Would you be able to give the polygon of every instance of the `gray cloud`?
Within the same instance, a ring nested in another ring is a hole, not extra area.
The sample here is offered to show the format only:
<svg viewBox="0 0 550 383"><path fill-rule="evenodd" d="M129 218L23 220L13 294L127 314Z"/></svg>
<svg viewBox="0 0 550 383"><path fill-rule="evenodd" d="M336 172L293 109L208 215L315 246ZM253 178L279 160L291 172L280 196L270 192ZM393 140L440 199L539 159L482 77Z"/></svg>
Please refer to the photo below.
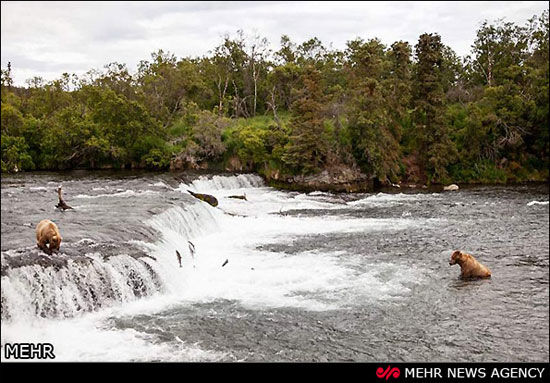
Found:
<svg viewBox="0 0 550 383"><path fill-rule="evenodd" d="M50 80L66 72L81 74L92 68L100 68L107 63L115 61L126 63L131 70L139 61L150 57L150 53L159 49L168 50L179 57L204 55L218 44L222 35L241 29L248 33L255 32L268 38L275 50L283 33L298 43L315 36L325 43L339 49L344 48L346 42L357 37L368 38L379 37L387 46L397 40L404 40L414 44L422 32L439 32L444 42L462 56L467 55L481 21L502 18L523 24L528 18L548 8L548 2L521 2L108 2L2 2L1 31L1 64L3 68L11 60L16 84L23 84L26 78L38 75Z"/></svg>

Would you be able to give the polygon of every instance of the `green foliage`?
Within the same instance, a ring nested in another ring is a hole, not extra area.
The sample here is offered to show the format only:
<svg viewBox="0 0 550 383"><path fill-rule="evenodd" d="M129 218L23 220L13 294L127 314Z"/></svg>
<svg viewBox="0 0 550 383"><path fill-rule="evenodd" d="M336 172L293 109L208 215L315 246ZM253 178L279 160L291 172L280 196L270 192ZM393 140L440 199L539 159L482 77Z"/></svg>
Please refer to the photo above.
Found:
<svg viewBox="0 0 550 383"><path fill-rule="evenodd" d="M293 115L291 122L291 133L289 142L285 147L285 153L282 158L285 164L295 171L305 174L312 173L319 170L324 164L326 160L328 152L328 144L325 137L324 126L322 115L322 107L323 97L320 85L320 72L311 66L307 66L301 79L302 84L302 88L296 91L296 96L292 107Z"/></svg>
<svg viewBox="0 0 550 383"><path fill-rule="evenodd" d="M254 171L269 177L308 174L345 167L356 169L382 182L398 182L407 176L430 183L457 182L507 182L548 179L550 163L549 136L549 16L546 10L523 26L503 21L483 23L478 30L469 56L461 59L435 34L422 34L413 50L410 44L401 40L385 47L378 39L349 41L345 50L331 49L315 37L300 43L282 35L279 51L272 53L266 39L238 32L233 36L225 35L209 56L179 59L169 52L159 50L139 64L137 73L131 73L124 63L109 63L101 70L91 70L81 77L65 73L58 79L48 82L39 77L29 79L25 88L14 86L11 63L1 73L2 171L43 169L100 168L145 168L164 170L175 164L193 167L212 165Z"/></svg>
<svg viewBox="0 0 550 383"><path fill-rule="evenodd" d="M23 125L23 117L21 112L13 106L6 103L2 103L1 108L1 130L2 134L17 136L21 135L21 129Z"/></svg>
<svg viewBox="0 0 550 383"><path fill-rule="evenodd" d="M447 132L447 126L443 120L445 106L444 102L445 96L444 90L449 81L445 74L446 69L444 57L444 47L438 34L422 34L415 48L417 62L415 68L413 92L415 108L414 122L418 156L425 171L428 176L428 182L448 182L447 166L456 160L456 149Z"/></svg>
<svg viewBox="0 0 550 383"><path fill-rule="evenodd" d="M406 58L398 56L408 55L408 45L402 45L394 48L390 59L386 53L382 44L377 40L366 41L356 40L348 43L347 54L349 58L349 72L352 95L350 103L349 122L348 129L352 152L357 163L366 174L374 175L382 181L397 180L400 150L399 145L400 132L398 119L401 118L408 91L406 81L409 75L403 72L403 60L407 62ZM395 75L388 79L384 77L389 66L393 67ZM390 99L392 104L393 119L387 104ZM402 88L400 94L396 94L398 88Z"/></svg>
<svg viewBox="0 0 550 383"><path fill-rule="evenodd" d="M284 164L282 158L285 152L285 146L289 140L289 130L286 126L289 120L289 114L282 114L281 119L284 125L280 126L276 124L272 117L266 116L259 116L252 118L235 120L233 124L224 132L223 139L226 146L226 160L232 156L237 156L246 169L264 174L271 171L278 170L284 170Z"/></svg>
<svg viewBox="0 0 550 383"><path fill-rule="evenodd" d="M15 137L2 134L1 139L1 166L2 172L15 172L23 170L31 170L35 168L34 164L31 157L28 153L29 148L23 137Z"/></svg>
<svg viewBox="0 0 550 383"><path fill-rule="evenodd" d="M505 183L507 180L507 175L505 170L500 168L492 162L487 161L470 164L466 167L461 164L455 164L450 167L451 178L463 180L463 182L497 183Z"/></svg>
<svg viewBox="0 0 550 383"><path fill-rule="evenodd" d="M171 153L168 149L154 148L142 157L142 159L145 163L147 168L154 169L164 169L168 167L170 163Z"/></svg>

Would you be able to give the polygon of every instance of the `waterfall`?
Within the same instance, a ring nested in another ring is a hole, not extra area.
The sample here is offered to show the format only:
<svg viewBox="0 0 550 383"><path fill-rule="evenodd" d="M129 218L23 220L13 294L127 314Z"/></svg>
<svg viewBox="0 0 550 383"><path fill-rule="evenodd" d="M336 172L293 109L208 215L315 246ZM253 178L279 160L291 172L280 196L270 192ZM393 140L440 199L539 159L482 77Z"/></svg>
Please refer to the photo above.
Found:
<svg viewBox="0 0 550 383"><path fill-rule="evenodd" d="M177 290L185 280L181 274L175 275L178 270L174 250L178 250L189 259L188 241L218 229L218 223L223 213L202 202L198 202L188 205L171 207L143 222L159 232L159 238L153 243L136 240L118 244L115 254L105 252L105 247L82 240L75 244L65 244L60 254L47 258L33 247L2 252L1 320L17 320L34 317L59 318L72 317L84 312L91 311L104 307L131 301L158 293L163 293ZM187 195L186 188L200 190L213 190L247 188L264 186L262 179L255 175L200 177L189 185L181 184L178 189ZM132 247L141 247L143 254L136 256L125 250Z"/></svg>
<svg viewBox="0 0 550 383"><path fill-rule="evenodd" d="M208 191L232 189L252 188L256 188L265 186L263 179L259 176L254 174L241 174L234 176L220 176L216 175L211 177L201 176L189 184L184 184L180 185L180 189L192 189L195 191Z"/></svg>
<svg viewBox="0 0 550 383"><path fill-rule="evenodd" d="M2 279L2 320L8 319L18 320L35 317L71 317L83 312L90 311L119 302L131 301L143 296L149 295L160 290L161 284L149 264L126 255L120 255L104 259L91 257L84 263L80 261L67 260L66 266L59 268L47 265L43 266L38 264L10 269Z"/></svg>

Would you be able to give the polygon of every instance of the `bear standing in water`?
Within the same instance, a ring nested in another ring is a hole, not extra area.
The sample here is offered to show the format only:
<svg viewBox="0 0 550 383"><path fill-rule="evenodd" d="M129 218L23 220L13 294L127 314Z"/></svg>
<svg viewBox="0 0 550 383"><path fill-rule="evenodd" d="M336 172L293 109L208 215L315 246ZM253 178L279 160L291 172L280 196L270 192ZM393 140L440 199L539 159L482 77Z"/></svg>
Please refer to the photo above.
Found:
<svg viewBox="0 0 550 383"><path fill-rule="evenodd" d="M461 277L466 279L475 278L491 278L491 271L485 266L480 263L471 255L457 250L458 251L454 251L449 262L450 265L459 264L461 268Z"/></svg>
<svg viewBox="0 0 550 383"><path fill-rule="evenodd" d="M46 219L39 222L36 229L37 246L41 249L46 253L51 255L54 251L58 253L62 239L56 224L49 220ZM49 244L49 247L46 245Z"/></svg>

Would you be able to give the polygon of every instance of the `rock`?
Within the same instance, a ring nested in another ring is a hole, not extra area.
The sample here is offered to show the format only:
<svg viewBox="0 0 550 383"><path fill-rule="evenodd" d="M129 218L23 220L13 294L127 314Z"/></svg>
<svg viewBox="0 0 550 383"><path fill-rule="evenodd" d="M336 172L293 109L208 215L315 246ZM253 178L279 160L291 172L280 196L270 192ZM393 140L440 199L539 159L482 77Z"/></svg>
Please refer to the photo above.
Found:
<svg viewBox="0 0 550 383"><path fill-rule="evenodd" d="M292 177L266 177L270 186L289 190L305 192L317 191L338 192L348 192L369 191L373 190L373 179L360 172L359 170L348 167L344 165L335 166L313 175L300 175Z"/></svg>
<svg viewBox="0 0 550 383"><path fill-rule="evenodd" d="M192 196L210 204L211 206L215 207L218 205L218 201L217 200L214 196L206 194L196 193L195 193L189 190L187 190Z"/></svg>
<svg viewBox="0 0 550 383"><path fill-rule="evenodd" d="M62 193L62 189L61 185L60 185L57 190L59 202L58 203L56 206L56 208L62 209L63 211L69 209L73 209L71 206L67 205L63 198Z"/></svg>
<svg viewBox="0 0 550 383"><path fill-rule="evenodd" d="M452 191L459 190L459 186L455 184L451 184L451 185L446 186L442 189L445 191Z"/></svg>

